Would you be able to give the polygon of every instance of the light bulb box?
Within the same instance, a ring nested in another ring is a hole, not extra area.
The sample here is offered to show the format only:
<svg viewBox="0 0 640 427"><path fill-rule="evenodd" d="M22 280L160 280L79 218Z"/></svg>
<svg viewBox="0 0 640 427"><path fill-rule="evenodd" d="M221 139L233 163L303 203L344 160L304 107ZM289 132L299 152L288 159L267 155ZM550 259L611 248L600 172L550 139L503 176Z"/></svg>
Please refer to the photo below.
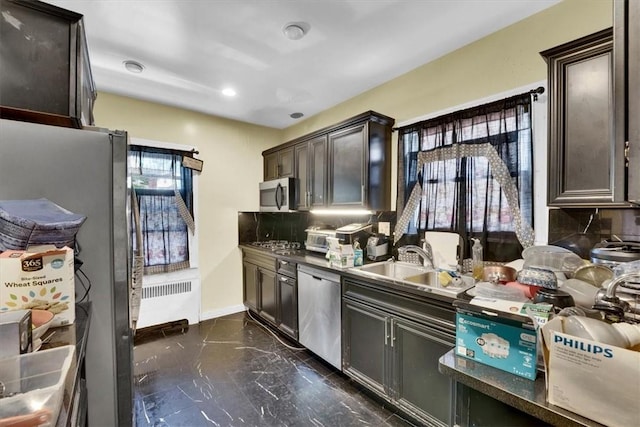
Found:
<svg viewBox="0 0 640 427"><path fill-rule="evenodd" d="M605 343L573 336L563 332L563 320L561 316L557 316L542 328L541 333L543 340L544 357L546 369L546 386L548 403L575 413L607 426L616 427L638 426L640 418L640 407L638 403L640 394L640 351L613 346Z"/></svg>
<svg viewBox="0 0 640 427"><path fill-rule="evenodd" d="M456 341L455 354L534 381L537 373L537 349L538 339L535 327L532 319L526 315L507 313L479 306L463 301L457 301L453 304L457 308L456 317ZM513 303L517 305L522 303Z"/></svg>
<svg viewBox="0 0 640 427"><path fill-rule="evenodd" d="M75 285L74 252L69 247L57 248L53 246L30 247L26 250L8 250L0 254L0 312L25 309L38 309L53 312L54 316L51 327L66 325L75 322Z"/></svg>

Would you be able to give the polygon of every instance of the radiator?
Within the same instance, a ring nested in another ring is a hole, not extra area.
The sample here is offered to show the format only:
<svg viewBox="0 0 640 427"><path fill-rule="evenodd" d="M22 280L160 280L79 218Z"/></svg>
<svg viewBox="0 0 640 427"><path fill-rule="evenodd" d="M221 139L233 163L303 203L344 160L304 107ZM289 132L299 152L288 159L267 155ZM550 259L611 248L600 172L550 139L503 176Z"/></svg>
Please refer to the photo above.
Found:
<svg viewBox="0 0 640 427"><path fill-rule="evenodd" d="M186 319L190 325L199 323L200 319L201 293L200 278L181 279L163 282L152 282L145 277L142 284L140 308L137 329L143 328Z"/></svg>

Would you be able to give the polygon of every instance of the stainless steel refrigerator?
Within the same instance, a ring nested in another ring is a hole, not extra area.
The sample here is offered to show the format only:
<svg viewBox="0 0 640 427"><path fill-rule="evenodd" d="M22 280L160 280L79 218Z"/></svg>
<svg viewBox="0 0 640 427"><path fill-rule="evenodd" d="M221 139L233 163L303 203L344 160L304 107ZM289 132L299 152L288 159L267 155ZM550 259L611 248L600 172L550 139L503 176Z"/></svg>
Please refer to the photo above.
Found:
<svg viewBox="0 0 640 427"><path fill-rule="evenodd" d="M132 372L133 336L129 320L130 261L131 257L128 228L127 154L127 132L93 128L83 130L0 119L0 200L9 200L45 198L73 212L88 217L75 237L80 249L78 256L83 262L82 269L92 282L89 298L92 303L92 315L87 346L86 371L88 394L88 426L126 426L132 424Z"/></svg>

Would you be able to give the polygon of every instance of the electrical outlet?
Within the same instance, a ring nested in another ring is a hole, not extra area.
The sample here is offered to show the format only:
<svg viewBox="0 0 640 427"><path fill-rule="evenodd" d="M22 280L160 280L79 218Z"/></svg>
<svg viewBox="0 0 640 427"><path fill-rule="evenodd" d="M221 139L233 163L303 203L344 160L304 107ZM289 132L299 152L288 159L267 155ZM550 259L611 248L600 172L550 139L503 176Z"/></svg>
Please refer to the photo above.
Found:
<svg viewBox="0 0 640 427"><path fill-rule="evenodd" d="M391 235L390 234L390 223L388 222L379 222L378 225L378 232L387 236Z"/></svg>

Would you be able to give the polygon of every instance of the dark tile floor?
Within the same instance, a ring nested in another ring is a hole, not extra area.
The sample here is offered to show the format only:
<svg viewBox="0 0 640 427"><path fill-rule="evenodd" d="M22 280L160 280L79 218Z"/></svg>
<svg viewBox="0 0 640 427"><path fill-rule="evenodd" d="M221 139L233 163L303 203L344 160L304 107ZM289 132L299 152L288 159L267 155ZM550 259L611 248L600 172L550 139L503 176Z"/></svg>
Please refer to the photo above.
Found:
<svg viewBox="0 0 640 427"><path fill-rule="evenodd" d="M409 426L413 425L337 371L308 352L288 348L243 312L193 325L185 329L158 331L137 336L134 351L135 366L134 370L135 418L138 426L353 426Z"/></svg>

